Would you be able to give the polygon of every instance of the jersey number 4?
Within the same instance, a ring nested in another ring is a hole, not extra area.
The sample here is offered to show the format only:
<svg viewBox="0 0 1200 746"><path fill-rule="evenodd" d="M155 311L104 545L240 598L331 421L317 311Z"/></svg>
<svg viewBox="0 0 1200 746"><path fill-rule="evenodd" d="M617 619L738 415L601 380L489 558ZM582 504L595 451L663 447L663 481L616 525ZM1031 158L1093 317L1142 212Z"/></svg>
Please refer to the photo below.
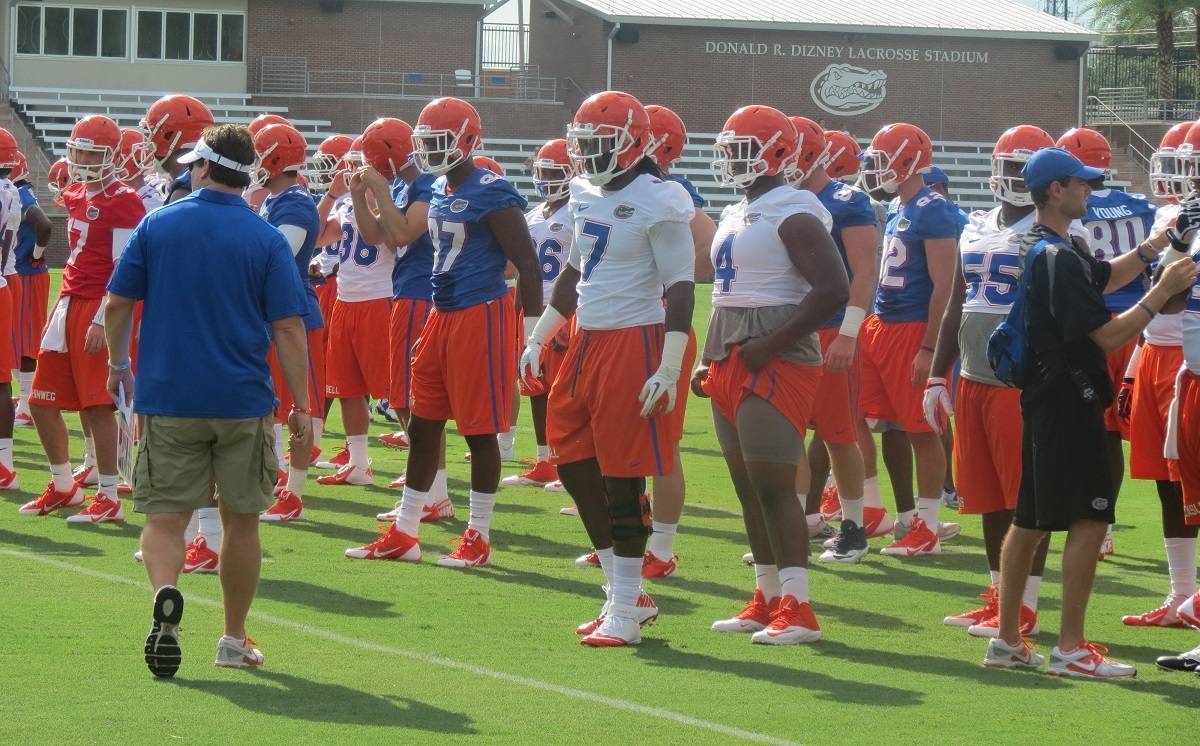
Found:
<svg viewBox="0 0 1200 746"><path fill-rule="evenodd" d="M734 263L732 251L736 236L730 233L721 243L716 254L714 265L714 283L719 293L724 294L730 293L736 280L737 267Z"/></svg>
<svg viewBox="0 0 1200 746"><path fill-rule="evenodd" d="M434 271L439 273L449 271L461 254L467 237L467 229L464 223L447 220L443 218L436 218L429 221L431 232L431 237L436 247Z"/></svg>
<svg viewBox="0 0 1200 746"><path fill-rule="evenodd" d="M587 281L595 268L602 260L607 250L611 233L612 226L592 221L585 221L580 232L580 236L585 237L591 240L591 245L584 254L581 276L583 281Z"/></svg>

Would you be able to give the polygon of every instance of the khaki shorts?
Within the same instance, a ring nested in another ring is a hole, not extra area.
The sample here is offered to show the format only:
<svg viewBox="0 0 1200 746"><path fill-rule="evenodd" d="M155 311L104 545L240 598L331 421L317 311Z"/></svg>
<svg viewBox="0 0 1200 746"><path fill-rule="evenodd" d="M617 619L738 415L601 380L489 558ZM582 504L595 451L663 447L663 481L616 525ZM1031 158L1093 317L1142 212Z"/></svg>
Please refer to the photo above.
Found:
<svg viewBox="0 0 1200 746"><path fill-rule="evenodd" d="M277 474L277 464L274 452L272 419L268 417L243 419L183 418L163 416L145 416L133 477L133 497L136 511L143 513L181 513L211 506L214 485L219 503L234 514L260 513L272 504L272 494Z"/></svg>

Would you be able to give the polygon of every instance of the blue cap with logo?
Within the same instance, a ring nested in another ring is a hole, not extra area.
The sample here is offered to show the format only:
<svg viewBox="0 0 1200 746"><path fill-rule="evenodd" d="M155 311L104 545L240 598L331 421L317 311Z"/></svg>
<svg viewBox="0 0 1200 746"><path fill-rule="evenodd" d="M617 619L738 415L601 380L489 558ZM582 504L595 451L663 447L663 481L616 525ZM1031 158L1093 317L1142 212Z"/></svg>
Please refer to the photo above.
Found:
<svg viewBox="0 0 1200 746"><path fill-rule="evenodd" d="M1043 188L1055 181L1067 178L1077 178L1087 181L1101 179L1106 175L1103 170L1086 166L1077 158L1063 149L1055 147L1038 150L1031 156L1022 169L1022 174L1026 187L1031 190Z"/></svg>
<svg viewBox="0 0 1200 746"><path fill-rule="evenodd" d="M924 185L935 185L939 184L948 186L949 182L949 178L943 170L936 166L930 166L928 170L923 174Z"/></svg>

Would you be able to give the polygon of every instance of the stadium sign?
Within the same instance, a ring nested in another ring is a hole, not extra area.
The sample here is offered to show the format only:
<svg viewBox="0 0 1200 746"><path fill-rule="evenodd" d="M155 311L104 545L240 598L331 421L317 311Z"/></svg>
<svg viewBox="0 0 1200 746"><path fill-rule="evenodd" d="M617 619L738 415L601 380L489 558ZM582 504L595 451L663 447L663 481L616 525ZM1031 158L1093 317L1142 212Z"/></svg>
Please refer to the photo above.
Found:
<svg viewBox="0 0 1200 746"><path fill-rule="evenodd" d="M989 52L973 50L922 49L907 47L867 47L809 44L793 44L754 42L729 42L709 40L705 42L705 53L736 56L759 56L817 58L866 61L924 62L946 64L989 64Z"/></svg>

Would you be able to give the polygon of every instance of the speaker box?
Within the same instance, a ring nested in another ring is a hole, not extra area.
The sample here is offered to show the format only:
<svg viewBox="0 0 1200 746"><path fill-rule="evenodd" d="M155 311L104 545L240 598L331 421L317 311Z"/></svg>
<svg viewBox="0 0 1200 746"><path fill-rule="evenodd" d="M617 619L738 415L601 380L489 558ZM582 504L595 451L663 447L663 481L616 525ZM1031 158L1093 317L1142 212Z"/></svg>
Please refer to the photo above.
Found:
<svg viewBox="0 0 1200 746"><path fill-rule="evenodd" d="M614 37L614 41L627 44L634 44L638 43L640 37L639 30L635 27L622 26L617 32Z"/></svg>
<svg viewBox="0 0 1200 746"><path fill-rule="evenodd" d="M1081 57L1085 51L1085 47L1076 45L1057 45L1054 49L1056 59L1062 61L1074 61Z"/></svg>

